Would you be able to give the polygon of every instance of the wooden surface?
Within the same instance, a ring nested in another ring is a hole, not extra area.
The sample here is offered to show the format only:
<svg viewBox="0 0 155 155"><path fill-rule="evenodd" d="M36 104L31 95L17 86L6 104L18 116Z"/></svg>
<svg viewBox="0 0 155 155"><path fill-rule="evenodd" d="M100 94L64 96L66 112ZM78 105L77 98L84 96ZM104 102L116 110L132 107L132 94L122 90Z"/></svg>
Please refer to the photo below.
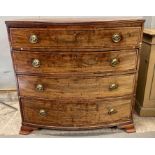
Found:
<svg viewBox="0 0 155 155"><path fill-rule="evenodd" d="M17 76L18 89L19 93L21 113L23 122L22 123L21 133L28 133L36 128L74 129L72 130L97 128L102 127L117 126L127 132L135 132L132 119L132 115L135 98L136 83L138 74L139 62L139 49L141 45L143 25L143 20L133 19L135 20L106 20L100 19L92 20L78 20L60 21L62 22L54 21L21 21L10 21L6 22L8 30L10 44L12 51L11 50L15 72ZM35 34L38 38L38 42L34 44L29 42L29 36ZM36 68L32 67L32 59L40 59L40 67ZM111 37L115 34L119 34L121 38L120 42L114 43ZM113 68L110 63L111 59L118 57L119 63ZM40 117L38 114L38 109L47 111L47 117ZM107 107L114 108L117 112L111 115L108 114ZM43 87L43 91L37 91L35 87L40 83ZM118 88L114 90L110 90L109 87L112 84L117 84Z"/></svg>
<svg viewBox="0 0 155 155"><path fill-rule="evenodd" d="M66 100L61 101L61 100L48 101L25 99L21 99L21 101L23 108L24 122L28 122L33 124L37 124L46 126L65 127L77 127L88 128L91 126L99 126L103 124L109 124L115 122L120 122L127 121L131 118L130 117L131 100L127 99L123 100L124 99L114 101L112 100L107 101L101 100L97 100L93 101L87 100L82 101L70 100L66 102ZM47 113L46 116L41 116L39 113L40 109L44 109ZM114 114L108 114L108 112L110 108L114 108L117 112Z"/></svg>
<svg viewBox="0 0 155 155"><path fill-rule="evenodd" d="M55 77L49 77L29 76L18 76L19 90L20 96L42 98L47 99L58 98L89 98L90 100L94 98L116 97L119 96L129 95L133 94L134 88L134 84L135 76L133 75L125 75L121 76L117 76L105 77L106 78L100 77L88 77L84 76L80 77L61 77L63 78ZM111 84L112 84L114 83L118 84L118 88L115 90L109 90L110 83ZM42 84L44 88L44 90L40 92L36 90L37 83L38 84Z"/></svg>
<svg viewBox="0 0 155 155"><path fill-rule="evenodd" d="M21 24L22 20L24 22L43 22L44 24L51 23L57 23L55 24L62 23L73 23L71 24L76 23L82 24L80 23L85 22L94 22L98 23L99 22L103 22L105 21L106 23L110 21L118 22L121 21L125 21L125 23L129 22L133 22L133 20L135 24L135 21L143 21L145 20L141 17L131 16L85 16L79 17L81 16L73 17L69 16L69 17L60 16L54 17L50 16L52 17L43 17L32 19L34 18L14 19L13 21L11 20L6 21L7 23L10 22L20 22Z"/></svg>
<svg viewBox="0 0 155 155"><path fill-rule="evenodd" d="M25 51L19 52L21 51L13 51L13 56L15 69L17 73L21 74L22 73L27 74L33 73L56 74L68 73L73 74L79 74L92 73L90 74L99 73L116 73L126 71L135 71L137 68L137 50L125 50L121 51L101 52L78 52L76 52L46 52L47 51L41 52L33 52L29 51L29 52ZM40 62L40 66L36 68L32 66L32 63L33 59L38 59ZM117 58L119 62L116 66L112 67L111 63L113 58Z"/></svg>
<svg viewBox="0 0 155 155"><path fill-rule="evenodd" d="M148 30L148 29L143 32L145 32L144 39L142 49L141 58L141 62L140 66L138 83L137 96L137 103L136 108L138 112L141 116L155 116L155 109L154 111L155 105L155 75L155 67L154 69L155 63L155 45L153 44L152 43L155 38L152 33L151 35L150 32L154 33L151 31L153 30ZM147 39L147 43L146 41ZM150 35L147 35L148 34Z"/></svg>
<svg viewBox="0 0 155 155"><path fill-rule="evenodd" d="M144 34L147 34L153 36L155 35L155 29L146 29L145 27L144 32Z"/></svg>
<svg viewBox="0 0 155 155"><path fill-rule="evenodd" d="M53 26L53 25L57 27L61 25L85 25L87 26L91 24L96 26L100 25L103 27L120 27L131 26L129 27L135 26L139 26L141 27L144 22L144 19L135 17L93 17L73 18L67 17L69 18L45 18L35 20L33 19L20 19L11 21L7 21L5 22L8 28L17 28L15 27L21 28L26 27L24 28L31 27L48 27Z"/></svg>
<svg viewBox="0 0 155 155"><path fill-rule="evenodd" d="M128 47L132 48L136 46L139 46L140 37L141 37L139 32L141 31L141 27L123 28L104 29L100 28L96 29L93 28L93 29L88 26L88 28L84 28L80 27L78 28L70 27L58 29L54 28L50 28L46 29L42 28L12 28L10 29L11 41L11 45L14 49L18 49L22 48L25 49L29 47L30 48L37 48L35 49L44 48L74 48L104 48L108 49L119 48L117 47L124 49L122 48ZM114 43L112 40L112 36L116 33L121 34L122 38L122 40L118 43ZM37 35L38 39L37 43L33 44L29 42L29 38L32 34Z"/></svg>

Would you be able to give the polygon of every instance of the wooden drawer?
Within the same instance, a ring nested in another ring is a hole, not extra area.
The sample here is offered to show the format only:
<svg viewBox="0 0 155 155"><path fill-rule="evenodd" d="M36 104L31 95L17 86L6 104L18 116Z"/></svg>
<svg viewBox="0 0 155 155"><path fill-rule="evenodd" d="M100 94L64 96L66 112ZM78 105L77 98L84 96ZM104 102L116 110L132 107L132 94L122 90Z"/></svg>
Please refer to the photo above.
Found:
<svg viewBox="0 0 155 155"><path fill-rule="evenodd" d="M41 100L25 99L21 99L21 103L23 111L24 120L23 121L27 123L42 125L60 127L82 127L86 128L93 127L97 126L98 127L105 124L116 124L120 122L127 121L130 119L131 115L131 100L129 99L125 99L105 100L107 101L101 100L68 100L55 100L47 101Z"/></svg>
<svg viewBox="0 0 155 155"><path fill-rule="evenodd" d="M52 28L10 28L10 36L11 46L15 49L22 49L22 50L30 48L57 48L55 49L64 48L70 48L74 49L85 48L103 48L107 49L122 48L128 48L126 47L134 48L135 46L139 46L139 43L141 39L141 28L139 27L133 27L111 28L74 28L76 29L70 28L69 30L69 26L66 28L58 28L60 29Z"/></svg>
<svg viewBox="0 0 155 155"><path fill-rule="evenodd" d="M32 76L20 75L19 77L18 75L19 88L20 96L24 96L42 98L50 99L57 98L99 98L112 97L121 96L125 95L132 94L134 89L134 85L135 75L124 75L105 77L92 77L80 76L76 75L76 76L57 77L51 76L53 77Z"/></svg>
<svg viewBox="0 0 155 155"><path fill-rule="evenodd" d="M15 69L17 73L39 73L48 74L59 73L57 74L64 73L76 73L80 74L85 73L100 73L113 72L113 73L117 72L133 70L136 70L137 64L137 51L135 50L122 50L124 51L98 52L49 52L45 53L39 52L28 52L24 51L22 52L16 51L18 52L13 51L13 56Z"/></svg>

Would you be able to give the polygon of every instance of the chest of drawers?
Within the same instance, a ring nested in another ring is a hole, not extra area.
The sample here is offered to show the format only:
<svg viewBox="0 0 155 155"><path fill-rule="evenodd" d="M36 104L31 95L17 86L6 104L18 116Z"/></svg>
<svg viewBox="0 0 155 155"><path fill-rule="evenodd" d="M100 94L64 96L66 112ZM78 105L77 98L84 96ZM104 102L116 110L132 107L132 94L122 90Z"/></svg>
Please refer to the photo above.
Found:
<svg viewBox="0 0 155 155"><path fill-rule="evenodd" d="M17 83L20 107L22 119L21 134L27 134L36 129L44 128L64 130L84 130L116 126L128 132L135 132L132 115L135 98L136 83L138 74L139 62L139 49L141 46L143 25L144 21L140 19L132 19L128 20L118 19L91 18L73 19L59 19L19 21L6 21L11 50L11 52L14 68L17 79Z"/></svg>

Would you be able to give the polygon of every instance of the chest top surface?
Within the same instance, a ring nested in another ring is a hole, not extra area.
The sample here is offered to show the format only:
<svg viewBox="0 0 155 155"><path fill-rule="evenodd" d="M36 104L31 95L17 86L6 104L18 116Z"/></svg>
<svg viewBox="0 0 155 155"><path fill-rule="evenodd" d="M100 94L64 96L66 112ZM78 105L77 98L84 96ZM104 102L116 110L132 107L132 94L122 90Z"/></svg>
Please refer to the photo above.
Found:
<svg viewBox="0 0 155 155"><path fill-rule="evenodd" d="M107 27L127 26L140 26L144 23L144 19L136 17L78 17L74 18L68 17L55 17L57 18L51 17L53 18L49 18L29 19L22 19L6 21L7 28L8 27L31 27L35 26L42 27L56 25L87 25L94 24L101 25Z"/></svg>

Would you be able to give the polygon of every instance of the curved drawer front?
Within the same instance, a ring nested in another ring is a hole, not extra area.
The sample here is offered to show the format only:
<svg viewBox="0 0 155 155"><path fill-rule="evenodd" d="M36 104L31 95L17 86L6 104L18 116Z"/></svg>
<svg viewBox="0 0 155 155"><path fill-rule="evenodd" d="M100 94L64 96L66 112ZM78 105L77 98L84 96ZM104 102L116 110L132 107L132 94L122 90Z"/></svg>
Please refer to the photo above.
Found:
<svg viewBox="0 0 155 155"><path fill-rule="evenodd" d="M21 100L22 106L24 119L23 121L27 123L29 123L48 126L59 127L78 127L85 128L102 126L102 125L106 124L110 125L111 124L116 124L120 122L127 121L130 119L131 115L131 100L129 99L119 99L103 101L104 100L80 100L82 101L76 100L70 100L66 101L56 100L46 101L42 100L22 99Z"/></svg>
<svg viewBox="0 0 155 155"><path fill-rule="evenodd" d="M135 75L110 76L108 77L89 77L81 76L83 77L78 76L62 77L50 77L28 76L24 76L20 75L22 76L18 76L19 88L20 96L36 97L49 99L58 98L97 98L112 97L121 96L133 93L135 77Z"/></svg>
<svg viewBox="0 0 155 155"><path fill-rule="evenodd" d="M89 28L70 29L60 28L59 29L53 28L11 28L10 30L11 42L11 46L16 49L41 48L57 48L55 49L64 48L71 48L75 49L84 48L104 48L108 49L113 48L128 48L126 47L134 48L135 46L139 46L139 44L141 37L140 33L142 28L138 27L124 27L122 28L109 28L111 29L105 28L93 28L95 29Z"/></svg>
<svg viewBox="0 0 155 155"><path fill-rule="evenodd" d="M47 74L58 73L80 73L78 74L87 73L95 73L114 72L112 73L131 70L136 70L137 64L137 51L135 50L124 50L122 51L100 52L49 52L45 53L39 52L28 52L24 51L22 52L13 52L13 56L15 69L17 73L42 73Z"/></svg>

